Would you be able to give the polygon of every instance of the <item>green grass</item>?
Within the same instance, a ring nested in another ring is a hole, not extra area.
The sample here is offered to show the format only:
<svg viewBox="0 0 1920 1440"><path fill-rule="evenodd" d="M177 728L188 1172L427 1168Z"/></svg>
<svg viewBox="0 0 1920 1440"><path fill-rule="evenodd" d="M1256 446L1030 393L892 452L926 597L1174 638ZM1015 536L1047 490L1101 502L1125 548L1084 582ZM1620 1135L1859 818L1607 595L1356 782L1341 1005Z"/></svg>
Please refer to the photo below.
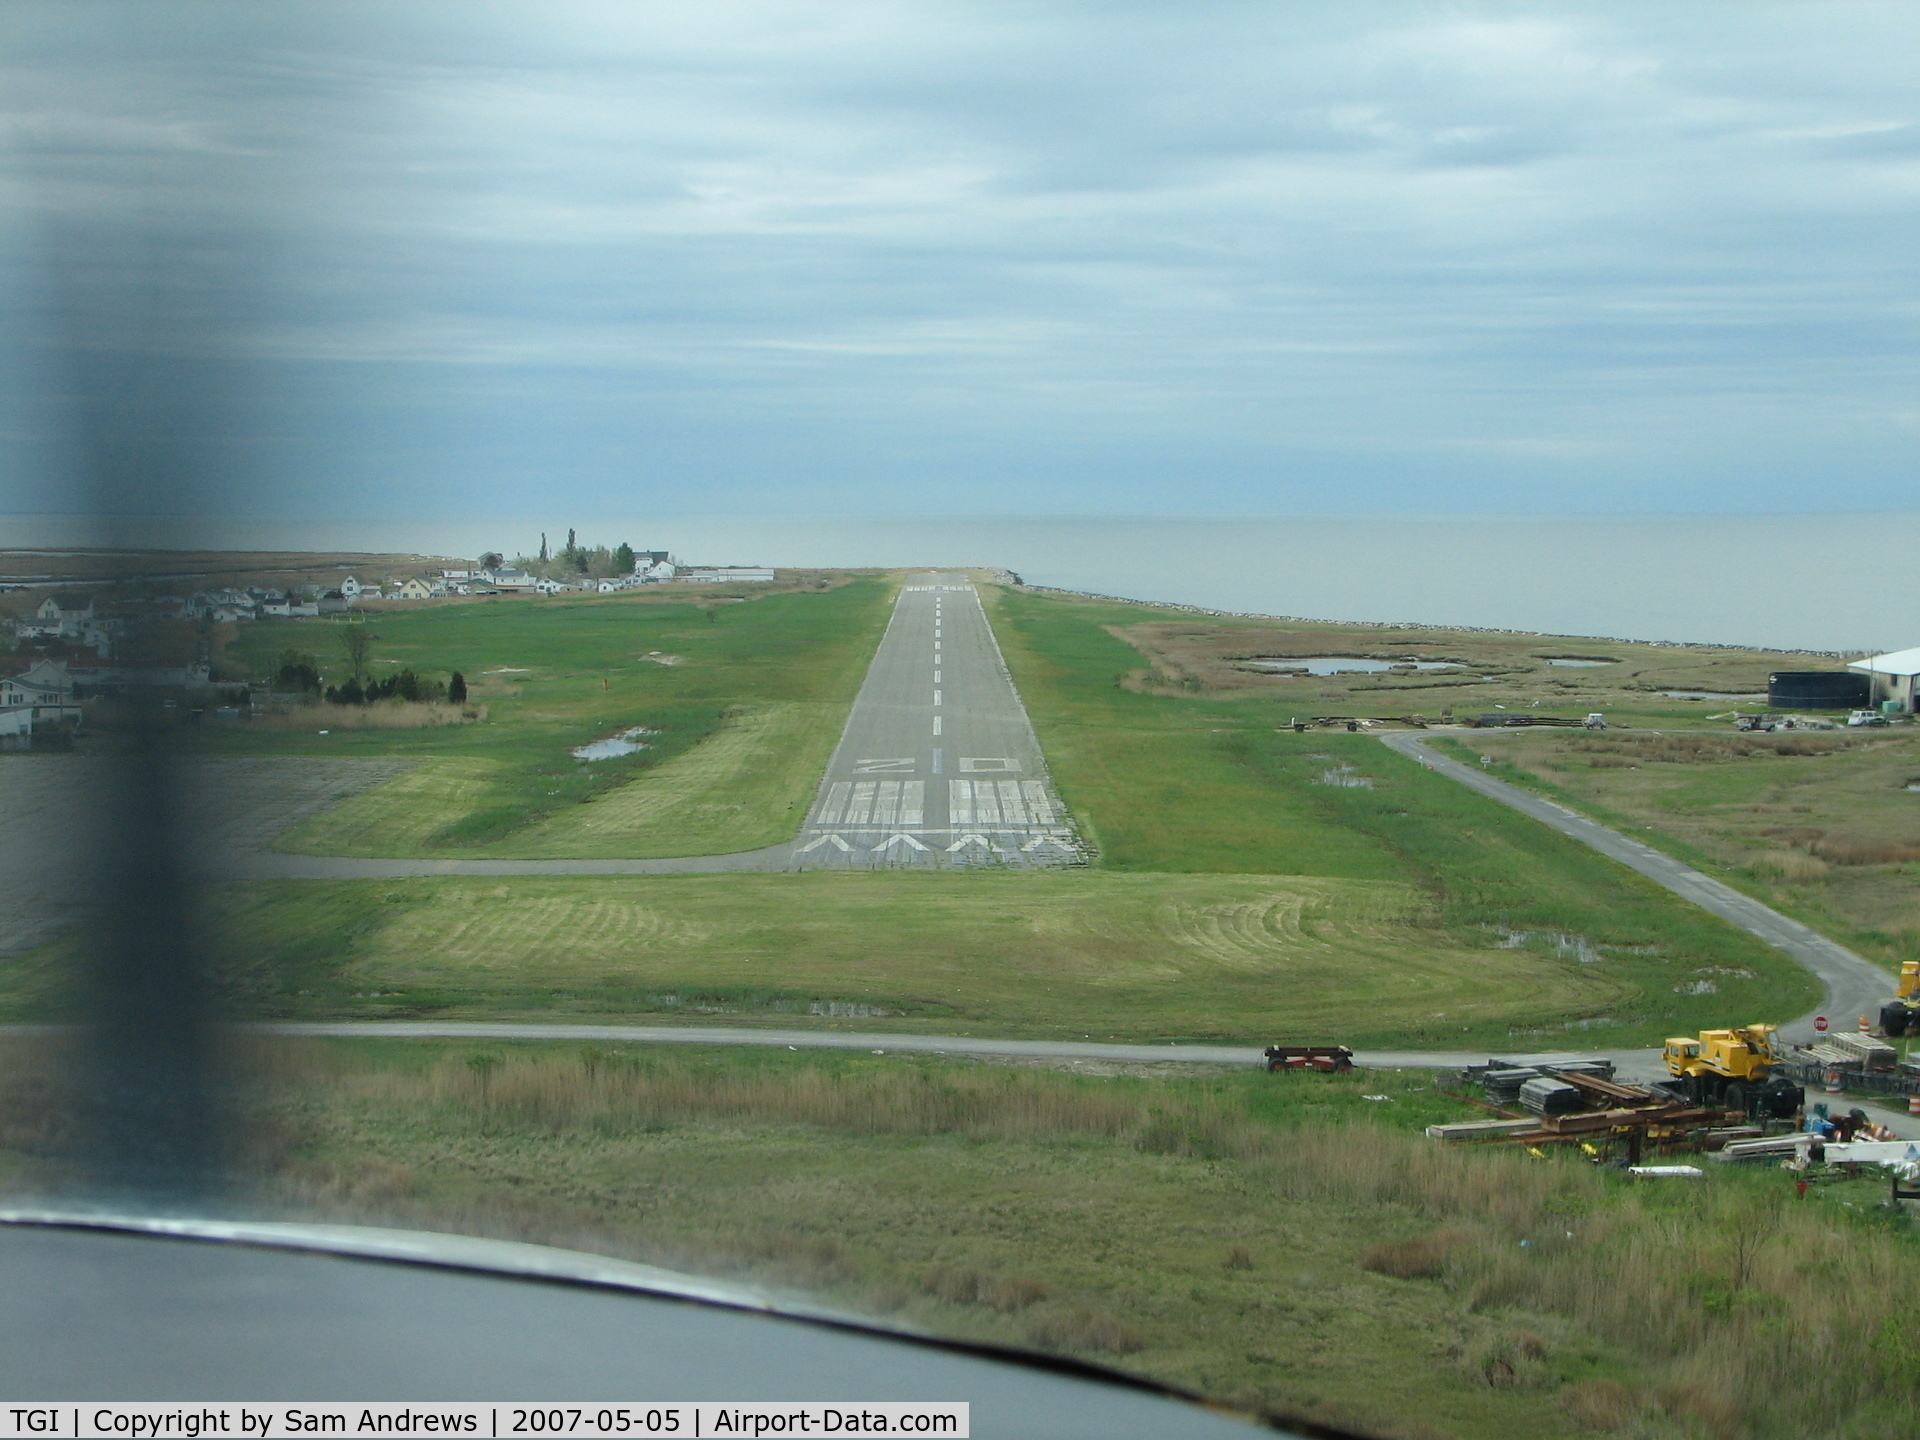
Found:
<svg viewBox="0 0 1920 1440"><path fill-rule="evenodd" d="M1877 1209L1878 1181L1818 1185L1801 1201L1778 1171L1721 1169L1687 1185L1643 1185L1572 1152L1538 1160L1519 1148L1443 1146L1420 1137L1419 1126L1468 1113L1421 1075L1377 1071L1348 1077L1114 1068L1094 1074L930 1057L794 1054L780 1050L262 1041L250 1055L249 1211L545 1241L815 1294L827 1303L947 1336L1043 1348L1165 1380L1251 1412L1309 1418L1406 1440L1573 1440L1577 1437L1862 1437L1913 1433L1920 1348L1920 1252L1909 1217ZM20 1194L59 1165L60 1118L17 1040L0 1059L0 1183Z"/></svg>
<svg viewBox="0 0 1920 1440"><path fill-rule="evenodd" d="M1730 999L1758 1008L1760 981L1725 977L1718 997L1674 993L1701 965L1696 955L1645 951L1631 922L1593 923L1588 963L1541 935L1515 944L1487 929L1449 929L1433 896L1409 882L1306 876L1124 874L1074 870L1000 874L871 872L651 877L517 877L273 883L222 887L209 917L219 984L234 1014L282 1018L629 1019L1130 1041L1315 1042L1495 1050L1567 1042L1567 1024L1600 1020L1575 1035L1651 1044L1676 1023L1706 1025ZM0 968L0 1018L51 1019L65 1015L70 940Z"/></svg>
<svg viewBox="0 0 1920 1440"><path fill-rule="evenodd" d="M1815 982L1785 956L1610 860L1387 749L1366 735L1276 730L1272 703L1256 699L1144 695L1119 683L1140 657L1103 627L1138 620L1139 610L1004 591L993 608L998 630L1063 798L1110 868L1129 871L1258 872L1398 882L1429 895L1437 929L1453 935L1525 935L1526 943L1554 946L1558 935L1586 941L1605 958L1584 968L1620 975L1627 955L1664 966L1664 982L1641 972L1632 1001L1569 1014L1591 1043L1642 1043L1666 1027L1733 1012L1794 1015L1818 1001ZM1444 1028L1406 1017L1407 1034L1443 1042ZM1717 996L1692 998L1675 991L1706 977L1720 987ZM1323 784L1328 777L1371 781L1370 787ZM1396 957L1385 949L1373 963L1391 970ZM1515 1027L1542 1036L1554 1026Z"/></svg>
<svg viewBox="0 0 1920 1440"><path fill-rule="evenodd" d="M892 585L871 576L814 593L784 593L737 604L678 603L625 597L582 601L508 600L372 616L377 674L403 664L431 677L462 670L488 717L483 723L428 729L345 730L322 736L334 707L315 707L308 729L209 732L195 743L217 752L413 757L422 762L402 778L354 798L282 836L280 847L302 853L405 856L580 857L708 854L756 848L791 836L801 821L886 619ZM266 674L283 648L309 651L340 670L342 621L289 621L245 626L228 653L228 663ZM634 727L657 730L638 755L586 764L571 758L572 747ZM650 653L680 657L671 665L647 658Z"/></svg>

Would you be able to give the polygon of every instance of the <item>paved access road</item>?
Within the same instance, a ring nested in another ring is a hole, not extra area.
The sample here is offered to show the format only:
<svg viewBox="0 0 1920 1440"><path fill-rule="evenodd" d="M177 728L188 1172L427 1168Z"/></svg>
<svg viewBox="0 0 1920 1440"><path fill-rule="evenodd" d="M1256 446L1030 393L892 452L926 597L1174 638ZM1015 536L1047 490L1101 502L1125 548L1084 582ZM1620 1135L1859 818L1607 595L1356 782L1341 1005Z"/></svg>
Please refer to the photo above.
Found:
<svg viewBox="0 0 1920 1440"><path fill-rule="evenodd" d="M1653 848L1545 798L1495 778L1436 752L1414 733L1394 732L1379 737L1391 748L1485 796L1521 812L1631 868L1679 896L1727 920L1791 957L1821 980L1828 992L1823 1012L1838 1027L1852 1029L1862 1014L1877 1022L1879 1005L1892 994L1893 981L1879 967L1807 926ZM1796 1043L1812 1043L1814 1033L1811 1013L1781 1027L1782 1036Z"/></svg>
<svg viewBox="0 0 1920 1440"><path fill-rule="evenodd" d="M963 574L931 573L912 576L903 589L793 854L794 868L967 865L1055 866L1079 861L1079 848L1063 807L1048 780L1040 748L991 630L977 591Z"/></svg>

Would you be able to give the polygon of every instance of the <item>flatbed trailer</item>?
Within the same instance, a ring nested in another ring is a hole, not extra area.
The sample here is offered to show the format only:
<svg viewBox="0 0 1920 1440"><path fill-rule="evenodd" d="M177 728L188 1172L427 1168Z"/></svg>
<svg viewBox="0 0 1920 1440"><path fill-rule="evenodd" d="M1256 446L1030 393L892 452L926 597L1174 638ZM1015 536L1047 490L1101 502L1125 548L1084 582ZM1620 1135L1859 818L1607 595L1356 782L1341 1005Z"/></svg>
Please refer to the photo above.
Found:
<svg viewBox="0 0 1920 1440"><path fill-rule="evenodd" d="M1265 1054L1268 1072L1309 1069L1331 1073L1343 1073L1354 1069L1354 1051L1348 1046L1291 1046L1277 1045L1265 1047Z"/></svg>

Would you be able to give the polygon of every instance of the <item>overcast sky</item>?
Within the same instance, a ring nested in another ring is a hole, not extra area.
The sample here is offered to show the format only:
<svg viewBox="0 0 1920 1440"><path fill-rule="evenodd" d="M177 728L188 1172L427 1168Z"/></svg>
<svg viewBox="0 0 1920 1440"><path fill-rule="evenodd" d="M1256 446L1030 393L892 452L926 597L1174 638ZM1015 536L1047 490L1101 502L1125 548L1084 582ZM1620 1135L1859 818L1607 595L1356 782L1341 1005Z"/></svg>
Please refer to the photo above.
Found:
<svg viewBox="0 0 1920 1440"><path fill-rule="evenodd" d="M1909 4L783 4L138 4L9 5L0 23L0 95L9 137L0 511L58 511L72 463L70 375L36 341L126 348L192 397L175 406L174 465L235 509L285 515L757 514L1791 511L1919 508L1915 261L1920 187L1920 9Z"/></svg>

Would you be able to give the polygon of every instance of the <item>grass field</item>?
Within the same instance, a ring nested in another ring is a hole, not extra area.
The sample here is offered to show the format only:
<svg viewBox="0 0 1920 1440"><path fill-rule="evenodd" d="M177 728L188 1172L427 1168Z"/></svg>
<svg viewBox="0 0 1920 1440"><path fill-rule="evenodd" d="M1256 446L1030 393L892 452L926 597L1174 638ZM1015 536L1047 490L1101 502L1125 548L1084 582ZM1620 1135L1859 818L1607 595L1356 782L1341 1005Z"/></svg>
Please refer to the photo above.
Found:
<svg viewBox="0 0 1920 1440"><path fill-rule="evenodd" d="M1492 753L1495 773L1632 831L1895 970L1901 960L1920 957L1920 793L1907 787L1920 783L1920 735L1906 727L1887 731L1738 735L1733 733L1578 736L1522 734L1450 743L1456 754Z"/></svg>
<svg viewBox="0 0 1920 1440"><path fill-rule="evenodd" d="M1773 990L1754 957L1710 965L1693 949L1648 946L1630 918L1580 935L1449 929L1429 892L1405 881L1307 876L1121 874L1069 871L1017 874L871 872L653 877L533 877L271 884L225 887L212 915L219 985L236 1013L287 1018L636 1018L1081 1039L1326 1042L1496 1049L1581 1042L1655 1043L1673 1024L1709 1025L1732 1003L1742 1015L1771 1001ZM71 940L0 968L0 1017L17 1021L61 1017ZM1718 993L1692 994L1705 973Z"/></svg>
<svg viewBox="0 0 1920 1440"><path fill-rule="evenodd" d="M1879 1181L1822 1184L1796 1202L1788 1176L1719 1168L1688 1186L1650 1187L1572 1157L1435 1145L1418 1127L1467 1113L1418 1075L1275 1076L1116 1068L1096 1074L919 1057L390 1042L272 1042L251 1054L253 1139L242 1166L255 1177L242 1209L544 1241L813 1293L829 1303L942 1334L1038 1347L1152 1376L1255 1412L1308 1417L1404 1440L1694 1440L1909 1435L1920 1422L1920 1253L1909 1218L1877 1208ZM16 1040L0 1058L0 1184L17 1194L58 1175L62 1119Z"/></svg>
<svg viewBox="0 0 1920 1440"><path fill-rule="evenodd" d="M1818 990L1802 970L1770 948L1603 857L1406 760L1364 735L1276 730L1270 703L1237 695L1147 695L1123 682L1140 657L1112 632L1118 617L1138 623L1138 609L1004 591L993 608L1002 642L1064 799L1110 868L1123 871L1260 872L1402 883L1430 896L1435 922L1447 934L1509 939L1571 955L1568 964L1618 973L1618 958L1631 954L1666 967L1664 985L1640 976L1631 1006L1578 1010L1567 1020L1613 1042L1638 1044L1666 1022L1689 1024L1701 1013L1796 1014L1816 1002ZM1705 980L1717 994L1696 1005L1686 993ZM1398 957L1383 950L1372 963L1390 970Z"/></svg>
<svg viewBox="0 0 1920 1440"><path fill-rule="evenodd" d="M314 818L281 838L280 847L302 853L387 856L633 857L714 853L755 848L789 837L802 818L887 616L891 585L869 576L815 591L781 593L743 602L619 597L585 600L505 600L368 616L378 675L403 664L430 678L462 670L487 713L483 722L429 730L339 730L328 723L337 707L314 707L308 727L211 732L196 741L214 752L405 756L422 762L400 779ZM266 674L286 647L305 651L342 671L344 621L279 621L244 627L229 650L230 662ZM634 728L653 730L637 755L589 763L571 758L573 747Z"/></svg>
<svg viewBox="0 0 1920 1440"><path fill-rule="evenodd" d="M1121 683L1139 656L1108 629L1111 608L1010 593L995 608L1003 644L1067 802L1101 851L1098 867L1052 873L882 873L300 882L225 888L212 901L223 989L239 1013L285 1016L628 1017L1139 1040L1327 1040L1469 1049L1653 1043L1674 1030L1805 1011L1817 996L1806 974L1763 944L1599 856L1406 760L1363 735L1276 732L1263 701L1147 694ZM326 737L369 747L437 743L445 752L307 822L287 843L331 852L537 855L644 853L649 834L694 832L716 850L764 843L791 828L838 724L823 701L767 700L718 712L712 692L650 710L610 703L581 659L492 681L517 720L429 735ZM572 721L550 718L565 704L620 705L623 721L712 720L703 738L590 797L520 804L515 789L550 773L512 752ZM646 666L670 686L707 669L706 687L780 673L753 663L783 626L840 614L846 689L866 657L853 640L885 600L878 584L760 603L841 608L744 622L742 605L697 624L743 626L709 665L685 637L686 666ZM62 1014L67 948L59 944L0 970L0 1014L24 1020ZM547 620L532 606L504 618L605 649L608 625L664 623L616 606ZM488 826L506 838L471 843Z"/></svg>

